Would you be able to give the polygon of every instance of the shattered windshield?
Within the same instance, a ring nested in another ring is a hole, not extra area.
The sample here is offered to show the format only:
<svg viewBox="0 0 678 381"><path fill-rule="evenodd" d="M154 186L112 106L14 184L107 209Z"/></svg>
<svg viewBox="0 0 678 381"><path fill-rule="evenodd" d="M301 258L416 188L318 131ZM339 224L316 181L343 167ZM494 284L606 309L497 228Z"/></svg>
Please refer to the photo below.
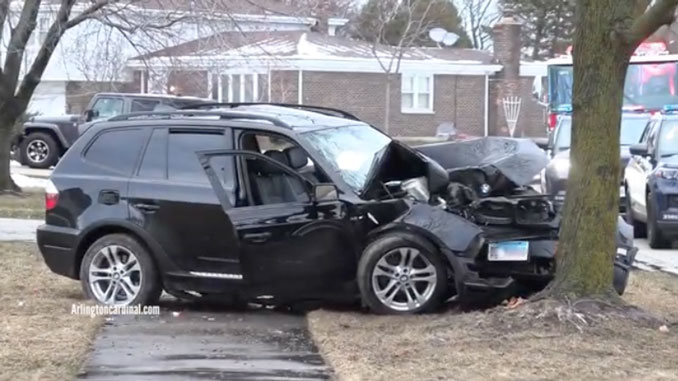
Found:
<svg viewBox="0 0 678 381"><path fill-rule="evenodd" d="M391 142L390 138L372 127L365 125L357 125L332 128L307 132L301 135L328 161L334 171L339 174L346 183L356 191L361 191L364 187L376 156L381 151Z"/></svg>
<svg viewBox="0 0 678 381"><path fill-rule="evenodd" d="M649 115L647 118L637 117L622 117L620 136L620 146L629 146L638 143L646 126L650 119ZM571 134L572 130L571 126L572 118L564 118L559 126L554 147L557 151L562 151L570 148L571 140Z"/></svg>

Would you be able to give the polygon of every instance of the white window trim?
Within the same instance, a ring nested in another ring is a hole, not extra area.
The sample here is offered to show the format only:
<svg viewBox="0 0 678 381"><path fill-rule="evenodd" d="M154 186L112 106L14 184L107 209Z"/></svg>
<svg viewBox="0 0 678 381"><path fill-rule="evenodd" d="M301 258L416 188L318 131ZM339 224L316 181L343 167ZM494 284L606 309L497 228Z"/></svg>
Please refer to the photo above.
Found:
<svg viewBox="0 0 678 381"><path fill-rule="evenodd" d="M252 76L252 95L254 100L259 99L259 76L266 76L266 81L270 85L270 73L258 73L238 73L222 74L217 76L218 96L218 102L231 102L234 98L234 94L239 94L238 100L244 99L245 91L245 82L244 78L248 76ZM223 77L228 75L228 86L227 93L224 93L223 84ZM239 85L237 89L233 89L233 76L239 76ZM270 86L266 93L268 94L263 94L270 100Z"/></svg>
<svg viewBox="0 0 678 381"><path fill-rule="evenodd" d="M406 114L434 114L434 91L435 75L431 73L403 73L401 76L400 99L401 107L401 113ZM412 92L413 100L413 108L406 108L402 107L402 98L403 94L402 89L402 85L406 77L414 77ZM417 78L425 77L429 79L429 103L428 107L418 107L418 98L419 92L418 90L419 82Z"/></svg>
<svg viewBox="0 0 678 381"><path fill-rule="evenodd" d="M35 29L33 33L33 44L37 47L42 46L46 38L52 23L52 19L50 15L40 13L36 20L36 25Z"/></svg>

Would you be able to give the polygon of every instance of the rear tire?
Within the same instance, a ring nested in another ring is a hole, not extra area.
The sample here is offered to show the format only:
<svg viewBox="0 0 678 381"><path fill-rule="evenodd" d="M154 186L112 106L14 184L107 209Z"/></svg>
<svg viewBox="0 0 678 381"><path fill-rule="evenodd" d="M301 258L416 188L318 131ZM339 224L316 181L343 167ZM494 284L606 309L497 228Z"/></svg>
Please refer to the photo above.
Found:
<svg viewBox="0 0 678 381"><path fill-rule="evenodd" d="M56 164L60 155L60 146L50 134L39 132L33 132L24 138L20 146L20 152L21 162L32 168L46 169Z"/></svg>
<svg viewBox="0 0 678 381"><path fill-rule="evenodd" d="M657 220L658 216L656 215L655 206L652 200L651 194L648 194L646 205L647 205L647 235L649 246L654 249L662 249L669 248L671 242L666 239L663 235L660 228L658 227Z"/></svg>
<svg viewBox="0 0 678 381"><path fill-rule="evenodd" d="M358 264L357 278L362 300L373 312L381 314L412 314L433 311L440 306L447 287L447 266L436 248L426 240L411 234L399 232L384 235L367 246Z"/></svg>
<svg viewBox="0 0 678 381"><path fill-rule="evenodd" d="M147 249L132 236L125 234L111 234L102 237L96 241L89 247L82 260L80 271L81 286L88 297L101 304L114 305L156 305L162 292L162 287L157 269L153 259Z"/></svg>

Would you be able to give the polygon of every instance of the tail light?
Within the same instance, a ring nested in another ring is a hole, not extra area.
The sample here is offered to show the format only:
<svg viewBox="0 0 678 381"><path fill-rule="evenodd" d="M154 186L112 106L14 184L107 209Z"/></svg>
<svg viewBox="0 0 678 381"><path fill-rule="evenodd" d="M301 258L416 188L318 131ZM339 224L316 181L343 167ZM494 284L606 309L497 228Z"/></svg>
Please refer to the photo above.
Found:
<svg viewBox="0 0 678 381"><path fill-rule="evenodd" d="M551 130L555 129L557 122L558 113L549 113L548 116L548 126L549 130Z"/></svg>
<svg viewBox="0 0 678 381"><path fill-rule="evenodd" d="M56 207L59 198L59 194L58 190L51 180L48 180L45 189L45 207L46 211L52 210Z"/></svg>

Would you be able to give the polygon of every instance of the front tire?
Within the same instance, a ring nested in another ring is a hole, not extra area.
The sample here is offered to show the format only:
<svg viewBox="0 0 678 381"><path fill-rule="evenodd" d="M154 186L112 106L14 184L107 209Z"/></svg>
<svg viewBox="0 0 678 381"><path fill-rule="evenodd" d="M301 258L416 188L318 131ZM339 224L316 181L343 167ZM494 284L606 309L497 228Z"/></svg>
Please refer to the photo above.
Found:
<svg viewBox="0 0 678 381"><path fill-rule="evenodd" d="M133 237L126 234L112 234L104 236L96 241L89 247L82 260L80 271L81 286L88 297L101 304L110 305L148 305L157 304L162 288L158 272L154 262L148 250Z"/></svg>
<svg viewBox="0 0 678 381"><path fill-rule="evenodd" d="M445 294L447 283L447 266L436 248L427 241L414 235L406 233L392 233L379 238L366 247L359 262L357 278L362 300L373 312L381 314L412 314L432 311L439 307Z"/></svg>
<svg viewBox="0 0 678 381"><path fill-rule="evenodd" d="M20 152L21 162L32 168L46 169L56 164L60 155L60 146L50 134L39 132L34 132L25 137L20 146Z"/></svg>
<svg viewBox="0 0 678 381"><path fill-rule="evenodd" d="M656 213L656 207L652 201L652 197L651 194L648 194L646 205L647 205L647 235L649 246L654 249L662 249L670 247L670 242L664 237L657 223L658 217Z"/></svg>

